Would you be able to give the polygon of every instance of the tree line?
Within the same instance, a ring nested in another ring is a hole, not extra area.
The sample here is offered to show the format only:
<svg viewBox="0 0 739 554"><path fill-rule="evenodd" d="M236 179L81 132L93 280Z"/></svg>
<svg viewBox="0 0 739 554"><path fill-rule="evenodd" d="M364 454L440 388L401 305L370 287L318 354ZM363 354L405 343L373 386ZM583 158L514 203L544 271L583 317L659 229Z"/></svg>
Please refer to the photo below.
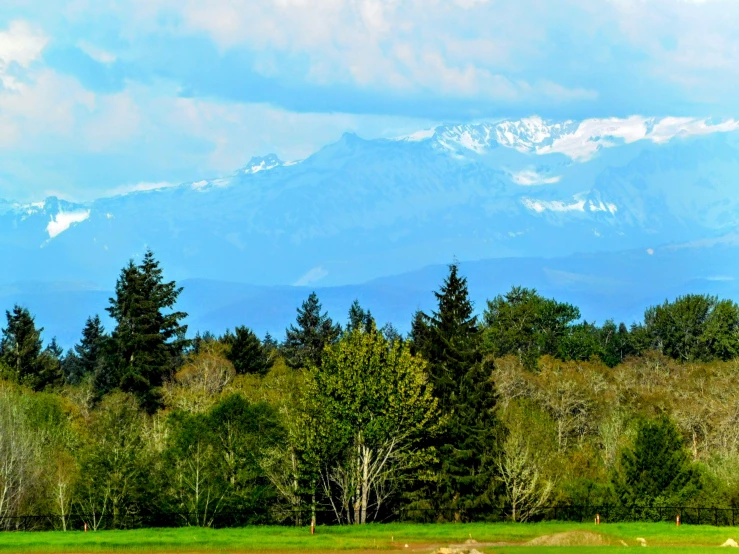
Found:
<svg viewBox="0 0 739 554"><path fill-rule="evenodd" d="M78 344L65 353L53 339L46 346L32 314L20 305L7 312L0 346L0 522L8 529L21 524L10 516L50 514L52 525L64 529L82 519L92 528L126 528L155 523L208 526L311 521L356 524L394 519L464 521L505 516L514 520L534 520L546 506L577 504L615 504L639 514L656 504L733 506L739 499L739 398L735 393L739 348L739 305L707 295L687 295L647 309L642 322L631 325L582 321L578 308L517 287L488 301L479 317L469 299L466 280L453 263L435 295L435 310L413 314L410 334L403 336L390 324L379 327L371 313L355 301L343 326L328 316L315 293L308 296L281 342L240 326L219 336L208 333L189 339L176 301L182 289L167 279L153 253L147 252L140 263L129 262L121 271L107 309L115 326L106 331L97 315L87 319Z"/></svg>

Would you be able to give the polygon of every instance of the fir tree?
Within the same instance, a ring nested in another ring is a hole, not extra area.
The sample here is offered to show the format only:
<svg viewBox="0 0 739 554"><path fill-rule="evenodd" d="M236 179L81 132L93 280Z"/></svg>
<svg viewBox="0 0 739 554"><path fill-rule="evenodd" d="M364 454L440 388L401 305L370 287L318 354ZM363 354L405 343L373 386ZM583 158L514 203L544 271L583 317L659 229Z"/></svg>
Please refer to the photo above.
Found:
<svg viewBox="0 0 739 554"><path fill-rule="evenodd" d="M429 318L425 313L418 309L413 315L411 322L411 329L408 337L411 351L414 355L418 353L427 352L429 349L430 331L429 322Z"/></svg>
<svg viewBox="0 0 739 554"><path fill-rule="evenodd" d="M235 327L235 332L230 339L230 350L228 357L238 374L256 374L263 375L267 373L271 366L270 354L264 347L255 333L248 328L243 326Z"/></svg>
<svg viewBox="0 0 739 554"><path fill-rule="evenodd" d="M358 300L354 300L350 308L348 316L348 322L344 333L350 333L353 331L358 329L367 332L374 326L374 320L369 310L365 311L360 305Z"/></svg>
<svg viewBox="0 0 739 554"><path fill-rule="evenodd" d="M668 501L682 503L698 492L700 488L699 474L690 461L688 453L685 449L677 428L667 417L654 421L643 421L640 425L632 448L626 449L621 453L620 470L614 477L613 483L617 494L624 505L633 505L639 503L648 504L657 501Z"/></svg>
<svg viewBox="0 0 739 554"><path fill-rule="evenodd" d="M88 318L82 331L82 336L79 344L75 345L73 352L66 356L63 365L64 369L65 379L68 383L75 384L79 383L89 375L93 375L101 358L105 341L107 338L104 327L98 315Z"/></svg>
<svg viewBox="0 0 739 554"><path fill-rule="evenodd" d="M141 264L137 266L132 261L122 270L116 285L116 296L110 299L110 307L106 309L117 324L108 343L106 362L96 376L96 388L103 393L112 388L117 388L135 395L143 408L151 412L159 406L159 390L165 376L172 373L187 344L185 337L187 327L179 322L188 314L172 310L182 289L173 282L164 282L161 267L151 251L147 251Z"/></svg>
<svg viewBox="0 0 739 554"><path fill-rule="evenodd" d="M202 334L198 331L190 343L190 352L197 355L202 350L203 346L213 342L219 341L226 344L233 336L228 329L222 337L216 337L211 331L206 331Z"/></svg>
<svg viewBox="0 0 739 554"><path fill-rule="evenodd" d="M315 292L312 292L307 299L297 311L298 315L296 320L297 326L291 325L286 331L286 339L284 345L285 358L288 365L294 368L307 367L308 365L319 366L321 362L321 356L324 346L335 342L341 332L340 325L334 325L327 313L321 313L321 305Z"/></svg>
<svg viewBox="0 0 739 554"><path fill-rule="evenodd" d="M40 369L38 379L38 387L43 388L62 385L64 381L64 375L62 370L63 356L63 349L58 343L56 337L54 337L43 351L39 359L40 363Z"/></svg>
<svg viewBox="0 0 739 554"><path fill-rule="evenodd" d="M41 390L48 386L60 384L61 371L59 358L61 351L54 338L47 349L43 349L43 343L41 337L44 328L36 328L34 318L26 308L15 305L12 312L6 310L7 327L2 330L2 341L0 341L0 359L5 366L10 378L16 382L30 387L36 390Z"/></svg>
<svg viewBox="0 0 739 554"><path fill-rule="evenodd" d="M449 266L449 273L436 296L438 308L431 316L418 312L414 318L412 337L415 347L429 363L430 378L445 421L442 433L436 443L440 461L436 468L438 488L430 494L433 504L440 508L450 508L458 519L463 509L477 507L489 501L487 493L494 476L494 457L498 441L499 427L495 414L496 397L491 376L493 367L491 361L484 358L481 352L481 335L468 294L466 279L460 276L456 263Z"/></svg>
<svg viewBox="0 0 739 554"><path fill-rule="evenodd" d="M269 332L267 332L262 342L263 346L267 351L271 353L275 351L279 346L277 342L271 335Z"/></svg>

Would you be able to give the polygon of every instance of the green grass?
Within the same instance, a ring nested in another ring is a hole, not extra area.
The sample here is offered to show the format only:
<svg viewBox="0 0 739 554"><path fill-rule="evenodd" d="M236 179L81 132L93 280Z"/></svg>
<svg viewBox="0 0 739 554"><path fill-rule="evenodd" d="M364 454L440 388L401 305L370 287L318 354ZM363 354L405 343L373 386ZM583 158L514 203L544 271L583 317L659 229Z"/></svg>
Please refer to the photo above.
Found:
<svg viewBox="0 0 739 554"><path fill-rule="evenodd" d="M393 550L405 551L405 543L412 552L430 552L437 547L466 541L470 537L481 543L500 542L521 544L540 536L573 531L590 531L600 533L613 542L625 541L630 546L639 546L635 538L644 537L652 551L672 553L705 551L706 547L717 547L730 537L739 540L739 528L684 525L678 529L674 524L657 523L607 524L600 525L550 522L538 524L451 524L417 525L403 524L369 525L361 527L318 527L315 536L311 536L307 528L275 527L254 527L216 530L199 528L153 529L89 532L0 532L0 552L57 553L113 552L118 551L147 553L184 552L199 553L254 552L279 553ZM559 552L593 553L621 549L622 546L606 547L486 546L478 548L488 554Z"/></svg>

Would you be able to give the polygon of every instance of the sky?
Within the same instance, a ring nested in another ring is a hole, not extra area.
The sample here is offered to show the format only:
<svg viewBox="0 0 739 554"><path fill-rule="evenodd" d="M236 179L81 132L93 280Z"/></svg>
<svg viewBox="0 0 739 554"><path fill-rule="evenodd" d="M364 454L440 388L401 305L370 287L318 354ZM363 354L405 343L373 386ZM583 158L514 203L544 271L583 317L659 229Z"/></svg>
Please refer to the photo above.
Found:
<svg viewBox="0 0 739 554"><path fill-rule="evenodd" d="M739 87L739 0L53 0L3 0L0 10L0 198L26 202L52 195L82 201L117 193L226 174L245 165L251 157L274 152L284 160L301 159L350 130L366 138L396 136L438 124L536 115L557 120L629 115L737 118L736 91Z"/></svg>

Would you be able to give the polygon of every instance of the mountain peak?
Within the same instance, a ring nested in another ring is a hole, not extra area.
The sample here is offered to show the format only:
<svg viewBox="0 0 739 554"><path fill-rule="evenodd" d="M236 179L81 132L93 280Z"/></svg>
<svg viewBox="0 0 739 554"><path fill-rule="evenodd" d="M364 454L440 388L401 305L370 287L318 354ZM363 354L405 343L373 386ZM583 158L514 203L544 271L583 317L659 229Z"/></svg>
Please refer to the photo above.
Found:
<svg viewBox="0 0 739 554"><path fill-rule="evenodd" d="M242 171L246 174L252 174L271 169L284 165L284 163L275 153L271 153L261 157L256 156L251 158L247 165Z"/></svg>

